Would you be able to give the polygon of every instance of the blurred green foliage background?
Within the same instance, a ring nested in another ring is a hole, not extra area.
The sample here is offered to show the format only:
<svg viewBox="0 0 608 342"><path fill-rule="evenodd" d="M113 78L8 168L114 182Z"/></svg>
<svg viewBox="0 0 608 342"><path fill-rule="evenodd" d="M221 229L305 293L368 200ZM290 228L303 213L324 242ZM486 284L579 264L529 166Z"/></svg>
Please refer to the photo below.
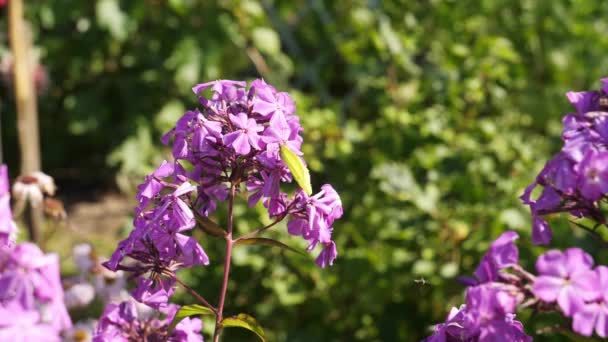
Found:
<svg viewBox="0 0 608 342"><path fill-rule="evenodd" d="M50 80L39 100L44 171L66 182L89 187L116 187L130 197L137 182L171 153L160 145L159 138L196 99L189 90L194 84L215 79L251 79L261 77L294 95L305 132L304 154L313 173L314 186L329 182L341 193L346 216L336 224L334 233L340 256L333 268L319 270L311 259L261 247L236 250L227 307L228 313L249 312L266 328L270 341L410 341L428 335L431 324L443 320L451 305L459 305L463 288L454 278L471 273L490 241L507 228L521 232L522 259L530 260L543 249L530 248L530 216L516 198L560 145L561 116L570 109L562 93L570 89L598 88L597 80L607 72L608 61L603 54L608 48L608 2L589 0L436 0L414 1L231 0L213 1L180 0L27 1L27 16L32 25L37 52ZM211 266L193 271L185 277L214 302L220 285L222 244L210 238L200 237L212 260ZM19 165L10 88L4 86L2 122L4 150L10 165ZM238 231L245 232L265 223L263 209L247 209L243 202L236 210ZM597 252L597 245L563 224L554 245L568 246L575 242ZM297 247L298 243L281 228L271 234ZM536 320L526 320L528 333L543 325ZM239 340L247 336L227 333L227 340ZM425 286L414 280L425 278Z"/></svg>

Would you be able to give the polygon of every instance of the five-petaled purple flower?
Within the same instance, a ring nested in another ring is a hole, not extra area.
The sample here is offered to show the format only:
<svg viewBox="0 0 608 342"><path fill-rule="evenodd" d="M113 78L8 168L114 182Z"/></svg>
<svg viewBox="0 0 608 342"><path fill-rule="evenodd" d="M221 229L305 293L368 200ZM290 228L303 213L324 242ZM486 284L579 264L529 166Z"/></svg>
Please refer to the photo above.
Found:
<svg viewBox="0 0 608 342"><path fill-rule="evenodd" d="M604 266L598 266L596 269L598 285L598 295L592 300L586 303L573 315L573 330L582 335L591 336L594 330L597 335L603 338L608 337L608 267Z"/></svg>
<svg viewBox="0 0 608 342"><path fill-rule="evenodd" d="M589 255L579 248L569 248L563 252L556 250L551 250L545 253L538 258L536 264L536 268L539 274L534 283L532 290L535 296L546 302L556 302L564 314L569 317L575 314L583 305L587 301L592 300L598 296L599 290L599 285L596 272L592 271L593 263L593 259Z"/></svg>
<svg viewBox="0 0 608 342"><path fill-rule="evenodd" d="M242 155L246 155L250 152L251 148L259 149L259 142L260 138L258 132L263 131L265 128L257 124L256 120L249 118L246 113L240 113L236 115L229 114L230 121L239 129L227 134L222 138L225 145L232 146L237 153Z"/></svg>

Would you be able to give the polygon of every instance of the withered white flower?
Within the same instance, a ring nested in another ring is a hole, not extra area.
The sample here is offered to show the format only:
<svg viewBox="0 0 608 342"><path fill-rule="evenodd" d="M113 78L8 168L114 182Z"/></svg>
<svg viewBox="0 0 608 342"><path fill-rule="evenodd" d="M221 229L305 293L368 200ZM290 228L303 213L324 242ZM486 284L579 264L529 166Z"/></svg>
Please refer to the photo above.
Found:
<svg viewBox="0 0 608 342"><path fill-rule="evenodd" d="M29 201L33 207L39 207L43 200L45 194L52 196L55 194L56 188L53 178L39 171L24 175L19 176L13 186L12 191L15 200L22 205Z"/></svg>

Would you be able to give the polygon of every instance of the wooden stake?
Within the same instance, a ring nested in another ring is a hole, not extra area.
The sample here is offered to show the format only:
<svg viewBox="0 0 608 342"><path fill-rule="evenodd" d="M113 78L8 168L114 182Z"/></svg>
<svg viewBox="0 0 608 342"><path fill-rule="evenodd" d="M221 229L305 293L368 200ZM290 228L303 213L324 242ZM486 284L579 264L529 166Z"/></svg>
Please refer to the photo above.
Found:
<svg viewBox="0 0 608 342"><path fill-rule="evenodd" d="M27 174L41 169L37 101L32 69L31 57L32 35L27 26L23 16L24 11L23 0L12 0L8 2L9 14L9 29L11 48L13 56L14 86L17 109L17 125L21 155L21 174ZM30 235L30 239L34 242L38 242L38 235L43 219L41 209L30 208L29 213L28 227Z"/></svg>

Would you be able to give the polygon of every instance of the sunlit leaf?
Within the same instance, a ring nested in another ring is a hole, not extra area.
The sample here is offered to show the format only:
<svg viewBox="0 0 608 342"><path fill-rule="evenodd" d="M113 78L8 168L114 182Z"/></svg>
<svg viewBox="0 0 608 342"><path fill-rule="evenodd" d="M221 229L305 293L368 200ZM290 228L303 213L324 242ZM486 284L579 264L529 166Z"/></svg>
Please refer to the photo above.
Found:
<svg viewBox="0 0 608 342"><path fill-rule="evenodd" d="M172 331L179 322L184 318L192 316L199 316L197 315L206 316L215 316L215 314L212 310L207 307L201 305L195 304L190 305L182 306L176 314L170 326L170 331Z"/></svg>
<svg viewBox="0 0 608 342"><path fill-rule="evenodd" d="M251 331L255 333L262 341L266 341L265 338L265 334L263 329L256 320L255 318L247 314L241 313L236 316L228 317L221 321L221 325L224 327L238 327L246 329Z"/></svg>
<svg viewBox="0 0 608 342"><path fill-rule="evenodd" d="M306 166L303 162L301 158L298 156L285 145L281 145L280 150L280 154L282 159L286 164L294 177L294 178L298 184L308 195L312 195L312 189L309 172Z"/></svg>

